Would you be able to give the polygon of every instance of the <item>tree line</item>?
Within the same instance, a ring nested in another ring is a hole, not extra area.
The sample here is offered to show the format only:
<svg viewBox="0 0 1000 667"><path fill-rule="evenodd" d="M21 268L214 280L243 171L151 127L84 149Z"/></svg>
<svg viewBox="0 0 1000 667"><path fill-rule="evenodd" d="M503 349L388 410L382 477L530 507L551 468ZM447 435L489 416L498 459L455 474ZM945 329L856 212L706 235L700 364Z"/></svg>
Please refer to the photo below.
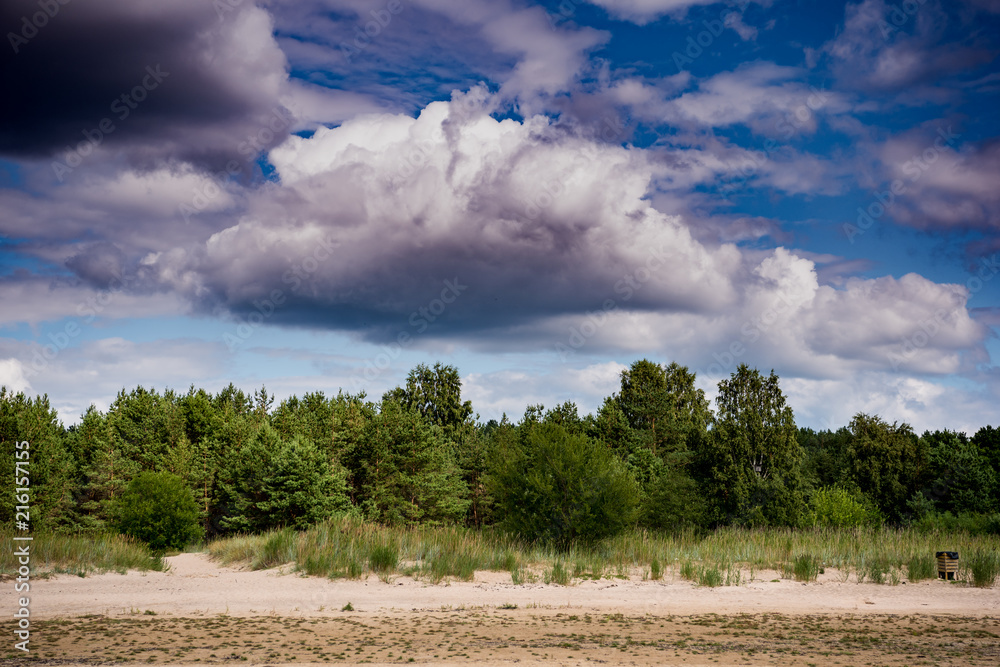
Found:
<svg viewBox="0 0 1000 667"><path fill-rule="evenodd" d="M250 395L231 385L214 395L192 386L186 394L140 387L120 393L105 413L91 406L78 424L64 428L46 397L0 390L0 470L13 479L15 443L28 439L31 449L32 529L69 532L130 531L135 519L122 505L144 503L153 514L163 511L159 493L168 487L181 497L195 527L188 538L288 527L300 529L342 512L389 525L454 524L505 529L529 539L564 543L596 539L635 527L657 530L704 530L723 525L808 527L877 524L941 526L1000 533L1000 431L987 425L972 435L946 430L916 434L910 426L860 413L837 431L798 428L776 376L743 365L720 383L714 411L688 368L642 359L621 372L620 390L607 397L596 413L580 416L574 403L528 406L519 420L479 421L470 402L462 400L460 373L450 365L416 366L402 385L372 402L365 395L310 393L277 404L264 388ZM0 520L10 526L15 514L14 494L2 494Z"/></svg>

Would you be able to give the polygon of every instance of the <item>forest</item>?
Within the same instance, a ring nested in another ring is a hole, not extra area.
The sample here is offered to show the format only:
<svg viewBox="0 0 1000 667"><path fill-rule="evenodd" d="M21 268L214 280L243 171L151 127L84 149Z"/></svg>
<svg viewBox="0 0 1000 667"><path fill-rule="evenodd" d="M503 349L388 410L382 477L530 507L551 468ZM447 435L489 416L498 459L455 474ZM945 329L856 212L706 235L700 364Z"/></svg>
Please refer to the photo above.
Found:
<svg viewBox="0 0 1000 667"><path fill-rule="evenodd" d="M16 442L30 442L31 530L52 533L145 535L177 548L201 539L287 528L301 530L340 515L385 526L465 526L472 530L498 530L527 541L560 546L590 543L635 529L708 533L719 527L907 526L1000 535L1000 431L986 424L972 435L946 430L916 434L910 426L860 413L837 431L798 428L776 376L743 365L720 385L713 410L688 368L643 359L622 371L619 390L606 398L595 414L580 415L575 404L528 406L520 419L480 422L470 402L462 400L459 369L439 363L412 368L405 383L372 402L364 395L309 393L276 403L264 387L250 395L231 385L214 395L192 386L185 394L139 387L120 393L105 413L91 406L76 425L64 427L46 397L0 390L0 436L4 479L14 478ZM7 527L14 523L16 499L10 492L0 500L0 518ZM168 526L163 515L167 506L181 508Z"/></svg>

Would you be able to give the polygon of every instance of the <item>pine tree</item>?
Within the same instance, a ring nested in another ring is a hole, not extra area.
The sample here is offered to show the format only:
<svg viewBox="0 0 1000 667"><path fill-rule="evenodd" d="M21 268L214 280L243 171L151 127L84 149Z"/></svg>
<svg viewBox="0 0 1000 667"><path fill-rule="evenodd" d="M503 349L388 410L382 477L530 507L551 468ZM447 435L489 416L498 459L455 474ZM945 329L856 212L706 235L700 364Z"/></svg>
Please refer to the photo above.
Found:
<svg viewBox="0 0 1000 667"><path fill-rule="evenodd" d="M368 424L364 435L345 452L344 462L349 471L358 505L367 518L391 524L444 523L459 521L464 515L469 503L468 492L447 442L440 427L430 425L415 411L406 409L394 400L384 400L379 411Z"/></svg>
<svg viewBox="0 0 1000 667"><path fill-rule="evenodd" d="M43 530L57 528L66 520L73 504L72 492L75 485L75 461L66 446L65 432L55 410L51 407L47 396L37 396L32 400L22 392L15 394L0 386L0 474L10 482L15 481L15 460L29 462L20 469L28 471L29 524L32 529ZM0 495L0 521L9 526L15 521L17 501L12 489ZM28 459L15 459L15 451L28 451ZM17 450L16 443L29 442L27 449Z"/></svg>
<svg viewBox="0 0 1000 667"><path fill-rule="evenodd" d="M324 453L313 443L299 436L286 441L271 427L265 423L248 443L230 455L219 475L219 500L224 512L220 524L226 531L261 531L279 527L305 528L338 512L347 512L350 508L346 486L346 473L341 470L332 470Z"/></svg>

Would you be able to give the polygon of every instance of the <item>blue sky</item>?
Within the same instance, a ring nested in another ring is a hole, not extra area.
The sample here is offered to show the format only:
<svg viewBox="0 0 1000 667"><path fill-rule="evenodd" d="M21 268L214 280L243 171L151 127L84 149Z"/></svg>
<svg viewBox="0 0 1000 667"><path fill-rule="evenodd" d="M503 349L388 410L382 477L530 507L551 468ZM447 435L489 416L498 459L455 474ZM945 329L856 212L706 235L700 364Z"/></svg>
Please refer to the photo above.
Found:
<svg viewBox="0 0 1000 667"><path fill-rule="evenodd" d="M617 389L620 370L640 357L687 365L708 393L741 362L778 373L799 425L836 429L861 410L926 429L968 430L1000 421L1000 178L999 70L1000 3L991 0L817 3L782 1L603 0L555 2L408 0L97 2L52 6L18 0L0 10L5 37L3 87L16 93L0 114L0 385L49 396L67 424L93 403L103 410L122 388L265 387L280 396L342 389L378 398L418 363L454 363L481 419L520 415L528 404L574 401L587 413Z"/></svg>

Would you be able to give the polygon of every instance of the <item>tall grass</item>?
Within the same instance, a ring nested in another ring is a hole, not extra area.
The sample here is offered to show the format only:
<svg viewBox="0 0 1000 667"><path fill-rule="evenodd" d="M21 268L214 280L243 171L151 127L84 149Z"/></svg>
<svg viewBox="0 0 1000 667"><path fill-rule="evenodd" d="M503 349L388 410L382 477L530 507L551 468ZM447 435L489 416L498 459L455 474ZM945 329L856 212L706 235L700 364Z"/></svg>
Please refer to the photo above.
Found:
<svg viewBox="0 0 1000 667"><path fill-rule="evenodd" d="M357 578L368 572L379 574L404 574L436 582L448 577L471 580L476 570L519 571L531 550L519 541L487 532L477 532L458 527L434 527L393 528L362 521L353 517L340 517L299 533L281 531L257 535L244 535L215 541L208 546L209 554L224 564L247 563L254 569L262 569L276 565L294 562L297 569L307 574L337 578ZM277 560L259 556L265 551L281 555ZM280 535L280 547L272 542Z"/></svg>
<svg viewBox="0 0 1000 667"><path fill-rule="evenodd" d="M795 580L803 582L816 581L821 569L821 560L811 554L803 554L795 557L792 567L793 575Z"/></svg>
<svg viewBox="0 0 1000 667"><path fill-rule="evenodd" d="M27 544L30 549L30 564L32 576L43 576L47 573L69 573L83 576L89 573L115 571L123 574L129 570L153 570L162 571L165 567L163 557L153 555L146 545L132 538L117 534L76 535L48 533L35 533L31 541L13 542L14 533L0 530L0 539L4 544L20 546ZM0 575L16 575L19 565L13 546L0 549Z"/></svg>
<svg viewBox="0 0 1000 667"><path fill-rule="evenodd" d="M992 587L1000 574L1000 554L995 552L983 551L977 551L970 554L968 561L968 578L975 587L985 588Z"/></svg>
<svg viewBox="0 0 1000 667"><path fill-rule="evenodd" d="M920 581L934 578L937 576L936 561L932 554L916 554L912 556L906 565L908 581L916 583Z"/></svg>
<svg viewBox="0 0 1000 667"><path fill-rule="evenodd" d="M723 528L704 536L691 532L669 535L637 530L591 545L575 544L561 551L547 545L529 544L492 530L475 531L459 527L425 527L391 528L343 516L274 543L276 533L219 540L209 545L209 552L222 563L243 562L260 569L276 563L260 554L275 552L307 574L331 577L359 577L368 572L408 575L434 582L450 577L469 580L477 570L509 571L514 582L531 581L534 573L550 581L621 576L634 568L648 569L656 580L671 566L682 578L716 586L715 570L726 585L736 585L743 580L739 569L774 570L803 581L815 580L822 567L855 572L858 580L879 583L899 583L905 571L912 582L926 577L928 563L933 569L933 552L944 549L970 553L995 553L1000 547L997 537L971 535L963 531L944 533L878 527L820 528L801 530ZM391 545L397 561L388 564L379 550Z"/></svg>
<svg viewBox="0 0 1000 667"><path fill-rule="evenodd" d="M575 544L564 550L541 544L530 544L500 532L456 527L389 527L341 516L302 532L283 530L256 535L241 535L213 541L207 548L213 558L225 564L242 563L258 570L288 564L308 575L356 579L372 573L382 576L408 575L434 583L450 578L471 580L477 570L507 571L517 584L547 577L551 581L624 576L647 569L655 581L667 573L711 585L716 580L711 570L718 570L725 585L739 585L746 571L775 570L787 576L813 581L820 567L855 573L857 580L898 584L904 572L911 582L936 576L933 554L943 549L962 553L962 579L977 586L994 586L1000 573L1000 541L994 536L976 536L964 531L934 532L877 527L843 529L821 528L801 530L723 528L704 536L690 531L672 535L636 530L591 545ZM164 561L135 540L119 535L87 535L36 534L31 545L33 573L64 572L83 574L91 572L164 569ZM0 573L9 575L17 572L18 564L11 548L0 549ZM6 530L0 537L11 545L13 534Z"/></svg>

